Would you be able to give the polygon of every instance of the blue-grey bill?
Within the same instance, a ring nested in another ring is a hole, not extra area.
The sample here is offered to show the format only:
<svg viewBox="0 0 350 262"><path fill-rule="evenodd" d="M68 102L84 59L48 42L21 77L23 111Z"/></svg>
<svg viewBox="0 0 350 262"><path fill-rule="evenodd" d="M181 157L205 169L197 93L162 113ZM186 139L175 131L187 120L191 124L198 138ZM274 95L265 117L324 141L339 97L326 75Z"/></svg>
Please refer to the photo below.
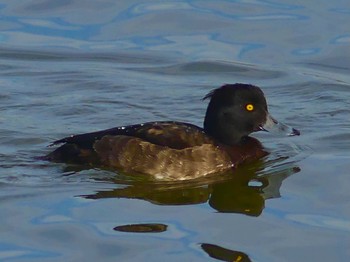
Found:
<svg viewBox="0 0 350 262"><path fill-rule="evenodd" d="M300 135L300 131L287 125L280 122L279 122L272 117L268 114L267 117L265 124L264 124L260 126L260 130L270 132L274 134L277 134L291 136L298 136Z"/></svg>

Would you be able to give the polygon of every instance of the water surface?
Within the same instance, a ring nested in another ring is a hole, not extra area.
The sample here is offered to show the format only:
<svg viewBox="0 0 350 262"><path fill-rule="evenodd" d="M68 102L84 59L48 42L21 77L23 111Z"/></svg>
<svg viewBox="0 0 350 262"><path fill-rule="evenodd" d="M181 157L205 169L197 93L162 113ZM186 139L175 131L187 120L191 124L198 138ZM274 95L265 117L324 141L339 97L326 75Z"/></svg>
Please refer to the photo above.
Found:
<svg viewBox="0 0 350 262"><path fill-rule="evenodd" d="M0 261L11 261L186 261L348 261L350 237L349 175L350 161L350 79L349 75L350 7L346 1L321 2L303 1L145 1L98 1L82 4L78 1L36 1L6 1L0 5L0 190L1 219ZM53 150L47 147L52 141L69 135L129 124L158 120L172 120L189 122L201 126L207 103L201 99L206 93L222 84L236 82L260 85L267 96L271 114L276 118L300 130L303 136L286 138L267 134L255 134L271 153L268 157L251 165L242 166L236 173L224 175L220 178L178 183L134 181L130 176L96 169L85 170L75 167L39 161L34 158Z"/></svg>

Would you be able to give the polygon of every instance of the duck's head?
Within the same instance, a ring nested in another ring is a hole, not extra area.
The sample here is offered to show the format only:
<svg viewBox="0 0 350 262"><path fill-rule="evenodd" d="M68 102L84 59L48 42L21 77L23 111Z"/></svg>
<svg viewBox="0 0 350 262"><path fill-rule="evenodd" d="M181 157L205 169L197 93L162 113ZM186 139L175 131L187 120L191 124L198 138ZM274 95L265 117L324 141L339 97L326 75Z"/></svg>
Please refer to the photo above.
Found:
<svg viewBox="0 0 350 262"><path fill-rule="evenodd" d="M265 97L262 91L259 87L253 85L236 83L238 84L227 84L214 90L205 96L204 99L210 98L204 122L204 129L207 134L213 137L222 143L230 145L238 144L243 138L256 131L275 131L282 132L290 136L300 135L299 131L284 124L280 123L270 116Z"/></svg>

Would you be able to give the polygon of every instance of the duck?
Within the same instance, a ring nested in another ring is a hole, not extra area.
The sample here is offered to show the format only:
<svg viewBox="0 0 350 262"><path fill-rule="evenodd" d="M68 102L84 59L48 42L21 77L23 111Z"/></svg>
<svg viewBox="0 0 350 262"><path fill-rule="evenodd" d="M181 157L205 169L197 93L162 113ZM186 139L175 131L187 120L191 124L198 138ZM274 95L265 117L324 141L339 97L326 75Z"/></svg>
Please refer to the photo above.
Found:
<svg viewBox="0 0 350 262"><path fill-rule="evenodd" d="M193 179L235 170L240 164L264 158L268 153L257 138L250 136L251 133L261 131L272 132L282 132L290 136L299 136L301 132L278 121L269 114L266 98L260 87L250 84L237 83L233 84L225 84L213 90L204 96L203 100L209 100L204 120L203 128L190 123L174 121L157 121L125 126L121 126L94 132L73 135L54 141L50 146L59 146L43 158L49 161L87 166L93 168L99 168L118 171L130 174L137 174L144 175L153 179L172 181Z"/></svg>

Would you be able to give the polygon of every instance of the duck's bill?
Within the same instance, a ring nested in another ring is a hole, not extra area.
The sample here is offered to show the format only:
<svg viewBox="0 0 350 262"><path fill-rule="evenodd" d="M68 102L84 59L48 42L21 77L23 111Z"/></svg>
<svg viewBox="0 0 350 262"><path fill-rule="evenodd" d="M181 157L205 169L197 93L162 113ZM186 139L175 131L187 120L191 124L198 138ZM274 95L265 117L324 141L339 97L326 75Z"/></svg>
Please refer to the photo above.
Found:
<svg viewBox="0 0 350 262"><path fill-rule="evenodd" d="M290 136L298 136L300 135L300 131L287 125L280 122L279 122L272 117L268 114L267 117L265 124L264 124L260 126L259 127L261 131L265 131L270 132L276 134L280 134Z"/></svg>

